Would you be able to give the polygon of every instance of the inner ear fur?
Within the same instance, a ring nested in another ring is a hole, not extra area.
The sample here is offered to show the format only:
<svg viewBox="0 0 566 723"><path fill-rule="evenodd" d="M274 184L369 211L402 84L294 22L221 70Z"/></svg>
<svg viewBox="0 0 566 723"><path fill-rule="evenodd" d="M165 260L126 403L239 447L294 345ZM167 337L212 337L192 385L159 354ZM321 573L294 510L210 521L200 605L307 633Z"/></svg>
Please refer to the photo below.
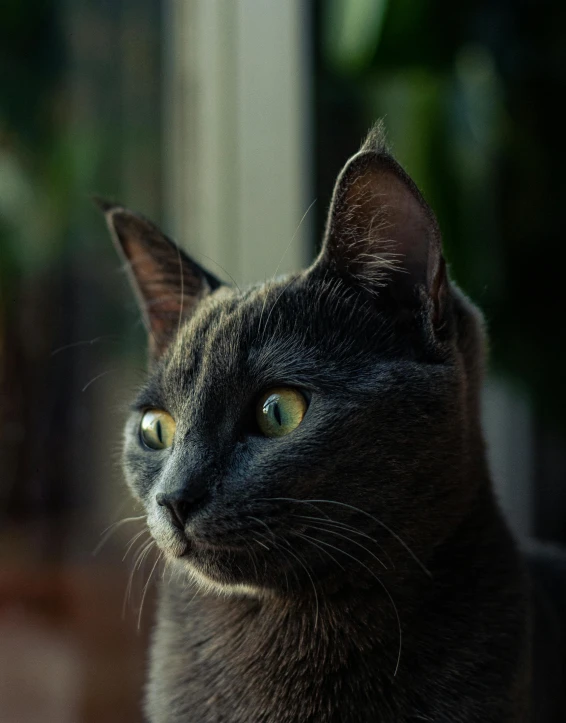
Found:
<svg viewBox="0 0 566 723"><path fill-rule="evenodd" d="M211 274L201 267L188 256L151 221L119 205L96 199L96 203L104 212L108 226L116 247L125 264L149 337L150 355L158 358L165 350L178 331L180 324L192 314L199 302L220 286L220 282Z"/></svg>
<svg viewBox="0 0 566 723"><path fill-rule="evenodd" d="M389 290L397 304L412 303L424 296L431 302L436 323L440 320L447 281L445 265L442 253L440 232L436 218L415 184L388 151L383 141L383 135L380 128L372 132L360 152L349 160L337 180L329 213L325 237L318 263L329 265L338 273L371 293L383 293L383 289Z"/></svg>

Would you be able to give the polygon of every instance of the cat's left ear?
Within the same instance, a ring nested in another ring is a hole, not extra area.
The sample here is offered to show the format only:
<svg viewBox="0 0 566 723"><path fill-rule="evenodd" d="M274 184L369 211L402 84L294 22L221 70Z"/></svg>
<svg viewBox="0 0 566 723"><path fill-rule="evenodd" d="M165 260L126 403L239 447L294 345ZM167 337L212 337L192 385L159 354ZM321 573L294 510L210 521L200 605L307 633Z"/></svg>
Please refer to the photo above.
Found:
<svg viewBox="0 0 566 723"><path fill-rule="evenodd" d="M177 333L181 322L190 316L200 301L221 285L220 281L193 261L153 223L141 216L127 209L100 199L94 200L104 213L112 236L119 253L126 263L126 268L140 307L143 319L149 334L150 355L155 358L161 355Z"/></svg>
<svg viewBox="0 0 566 723"><path fill-rule="evenodd" d="M400 307L420 305L425 302L432 314L433 323L441 323L448 282L441 246L441 237L436 218L412 180L388 152L384 143L382 129L378 126L370 135L359 153L349 160L337 181L329 214L325 239L316 265L331 269L355 285Z"/></svg>

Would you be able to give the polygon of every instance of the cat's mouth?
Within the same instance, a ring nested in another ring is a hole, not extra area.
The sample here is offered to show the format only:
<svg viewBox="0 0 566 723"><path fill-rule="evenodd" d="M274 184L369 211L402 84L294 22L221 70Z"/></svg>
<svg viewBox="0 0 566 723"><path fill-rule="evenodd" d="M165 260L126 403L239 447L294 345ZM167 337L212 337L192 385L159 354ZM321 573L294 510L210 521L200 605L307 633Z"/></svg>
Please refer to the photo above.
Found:
<svg viewBox="0 0 566 723"><path fill-rule="evenodd" d="M222 544L200 539L184 534L182 544L161 548L166 555L173 559L182 571L202 590L208 593L212 592L224 595L228 594L243 595L257 597L265 593L242 574L242 570L245 566L246 556L245 548Z"/></svg>
<svg viewBox="0 0 566 723"><path fill-rule="evenodd" d="M282 557L278 553L278 547L270 544L268 539L258 541L256 532L248 526L220 516L200 515L189 521L182 529L160 514L149 518L150 531L160 549L181 575L185 575L205 591L251 595L255 597L268 595L280 587L278 578L279 574L287 589L290 583L289 556L293 556L292 550Z"/></svg>
<svg viewBox="0 0 566 723"><path fill-rule="evenodd" d="M211 541L187 535L184 540L184 550L177 556L181 558L190 558L196 555L204 555L208 554L212 555L229 554L239 555L246 551L246 546L225 542L227 541Z"/></svg>
<svg viewBox="0 0 566 723"><path fill-rule="evenodd" d="M238 544L227 535L212 539L203 536L189 529L182 531L175 529L168 529L167 531L157 530L152 533L159 547L164 554L175 559L191 561L196 558L217 557L228 555L237 556L246 552L246 545Z"/></svg>

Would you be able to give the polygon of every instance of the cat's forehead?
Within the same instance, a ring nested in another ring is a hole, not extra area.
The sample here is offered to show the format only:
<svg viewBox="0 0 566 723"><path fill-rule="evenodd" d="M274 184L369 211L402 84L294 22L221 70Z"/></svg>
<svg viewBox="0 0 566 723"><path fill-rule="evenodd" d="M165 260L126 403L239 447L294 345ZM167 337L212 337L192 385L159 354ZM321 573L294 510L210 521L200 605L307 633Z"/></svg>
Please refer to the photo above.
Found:
<svg viewBox="0 0 566 723"><path fill-rule="evenodd" d="M284 293L296 279L292 278L251 287L243 292L224 286L201 303L194 316L183 325L169 355L165 369L166 375L177 375L181 372L196 373L205 363L209 374L215 371L227 375L236 367L240 369L245 362L258 356L267 358L274 349L290 343L296 347L301 337L295 323L300 303L298 290L288 296Z"/></svg>
<svg viewBox="0 0 566 723"><path fill-rule="evenodd" d="M220 412L277 381L286 380L290 383L308 379L317 367L302 337L289 321L294 316L289 306L292 301L277 300L283 287L269 285L243 291L225 290L206 299L192 318L185 323L152 381L152 386L163 404L189 423L196 418L220 418ZM276 320L273 311L277 301L279 314Z"/></svg>
<svg viewBox="0 0 566 723"><path fill-rule="evenodd" d="M228 356L240 349L260 349L268 345L292 338L297 342L321 344L342 332L348 337L366 328L368 307L362 299L350 293L338 279L331 282L313 282L306 274L296 274L254 286L244 290L223 287L202 302L193 317L182 327L174 346L170 364L182 364L200 349L223 351Z"/></svg>
<svg viewBox="0 0 566 723"><path fill-rule="evenodd" d="M337 282L313 281L306 275L295 275L245 290L222 289L203 301L194 316L182 327L165 363L162 380L169 387L179 392L184 387L192 397L195 390L211 389L215 395L232 384L261 386L273 383L299 383L306 380L318 380L329 383L340 378L342 382L348 373L374 360L376 350L386 350L391 338L379 315L370 311L366 301Z"/></svg>
<svg viewBox="0 0 566 723"><path fill-rule="evenodd" d="M388 315L375 309L375 301L353 291L343 284L296 276L241 291L229 288L221 289L202 301L193 316L182 325L176 339L148 381L147 392L156 406L163 406L188 425L224 418L228 410L242 408L265 390L275 386L292 386L335 395L374 392L376 381L392 371L392 364L415 363L415 350L405 337L397 333Z"/></svg>

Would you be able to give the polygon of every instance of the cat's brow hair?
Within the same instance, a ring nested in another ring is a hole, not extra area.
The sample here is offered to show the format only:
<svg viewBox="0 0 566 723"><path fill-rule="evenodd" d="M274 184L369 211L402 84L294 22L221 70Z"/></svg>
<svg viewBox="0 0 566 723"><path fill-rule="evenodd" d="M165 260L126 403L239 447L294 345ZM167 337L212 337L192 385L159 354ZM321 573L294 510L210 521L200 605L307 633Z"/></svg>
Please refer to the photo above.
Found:
<svg viewBox="0 0 566 723"><path fill-rule="evenodd" d="M342 368L337 368L337 362L321 358L315 339L310 339L306 328L300 328L300 318L296 318L291 326L283 324L284 313L278 315L277 306L282 303L285 294L294 295L287 282L252 287L243 293L225 292L221 299L211 298L203 303L194 318L186 322L174 344L167 362L166 372L177 384L179 389L187 387L188 379L193 385L201 374L206 374L208 369L201 369L202 358L246 359L253 374L267 383L270 378L295 379L298 368L305 374L314 373L323 360L328 375L335 373L341 378L348 368L363 367L364 350L360 350L355 354L352 338L338 328L325 332L325 342L332 347L334 356ZM326 274L320 281L315 304L307 312L311 314L325 313L329 317L341 315L345 324L368 329L368 339L373 336L381 338L385 345L393 338L386 318L376 318L371 308L371 299L357 297L350 287L341 280ZM254 318L260 302L269 312L263 320L260 338L252 332L245 336L245 328L254 330ZM241 339L242 335L250 340L242 345ZM306 309L300 309L302 317L307 314Z"/></svg>
<svg viewBox="0 0 566 723"><path fill-rule="evenodd" d="M218 293L202 301L196 314L185 322L171 346L166 361L166 367L168 371L181 368L186 364L187 360L194 353L198 346L195 340L201 342L205 340L215 323L225 310L224 304L226 300L227 290L223 288L223 298L218 298ZM203 357L203 352L200 348L198 356Z"/></svg>

